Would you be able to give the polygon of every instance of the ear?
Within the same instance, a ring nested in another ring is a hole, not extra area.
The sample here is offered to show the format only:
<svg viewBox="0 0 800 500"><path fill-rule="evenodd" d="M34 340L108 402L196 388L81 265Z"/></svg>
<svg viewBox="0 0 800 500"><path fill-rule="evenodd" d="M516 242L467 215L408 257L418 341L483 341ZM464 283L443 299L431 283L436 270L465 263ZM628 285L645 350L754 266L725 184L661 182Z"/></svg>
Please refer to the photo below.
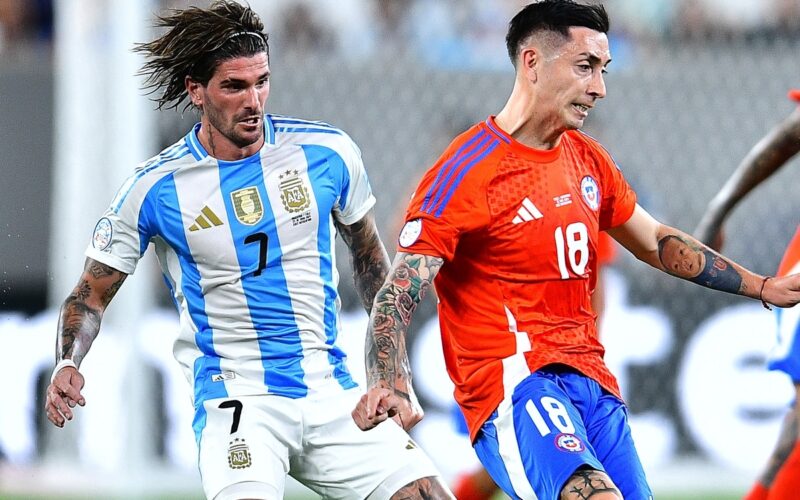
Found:
<svg viewBox="0 0 800 500"><path fill-rule="evenodd" d="M527 46L520 50L518 62L518 71L528 80L532 82L536 82L538 78L537 70L542 61L542 55L540 50L532 46Z"/></svg>
<svg viewBox="0 0 800 500"><path fill-rule="evenodd" d="M198 82L193 80L190 76L185 76L185 87L187 91L189 97L193 105L198 108L202 108L203 102L203 95L202 91L203 85Z"/></svg>

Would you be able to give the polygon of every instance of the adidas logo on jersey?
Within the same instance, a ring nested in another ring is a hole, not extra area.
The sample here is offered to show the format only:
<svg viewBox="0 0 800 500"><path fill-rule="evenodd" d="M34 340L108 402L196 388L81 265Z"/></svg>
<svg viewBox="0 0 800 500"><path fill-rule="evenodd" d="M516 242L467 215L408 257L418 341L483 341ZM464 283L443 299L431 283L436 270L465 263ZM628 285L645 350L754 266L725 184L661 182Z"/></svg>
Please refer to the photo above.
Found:
<svg viewBox="0 0 800 500"><path fill-rule="evenodd" d="M522 206L518 209L516 217L512 220L513 225L543 218L542 214L532 202L527 197L522 200Z"/></svg>
<svg viewBox="0 0 800 500"><path fill-rule="evenodd" d="M222 225L224 224L213 211L208 206L204 206L201 211L201 214L195 218L195 223L190 226L189 231L196 231Z"/></svg>

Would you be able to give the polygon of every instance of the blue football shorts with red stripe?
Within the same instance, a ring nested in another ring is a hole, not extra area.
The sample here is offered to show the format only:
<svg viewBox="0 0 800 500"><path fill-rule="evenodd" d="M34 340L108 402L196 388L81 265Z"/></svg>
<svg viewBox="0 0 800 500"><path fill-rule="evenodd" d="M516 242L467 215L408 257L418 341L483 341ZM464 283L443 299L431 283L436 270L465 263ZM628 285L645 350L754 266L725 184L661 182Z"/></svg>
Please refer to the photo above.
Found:
<svg viewBox="0 0 800 500"><path fill-rule="evenodd" d="M631 436L626 406L618 398L602 388L597 382L568 367L553 365L533 373L515 388L510 404L504 401L483 425L473 445L482 463L498 485L512 498L537 499L557 499L566 482L578 469L587 468L604 471L610 476L626 500L649 500L652 495Z"/></svg>

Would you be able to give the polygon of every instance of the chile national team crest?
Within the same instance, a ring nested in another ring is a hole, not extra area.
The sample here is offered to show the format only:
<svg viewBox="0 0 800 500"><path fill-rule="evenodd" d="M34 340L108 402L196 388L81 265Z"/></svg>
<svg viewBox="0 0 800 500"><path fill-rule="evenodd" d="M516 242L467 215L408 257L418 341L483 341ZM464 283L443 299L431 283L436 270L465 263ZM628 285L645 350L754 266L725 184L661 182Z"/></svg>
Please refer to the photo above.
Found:
<svg viewBox="0 0 800 500"><path fill-rule="evenodd" d="M583 199L592 210L597 211L600 203L600 193L598 185L594 178L590 176L585 176L581 181L580 188Z"/></svg>
<svg viewBox="0 0 800 500"><path fill-rule="evenodd" d="M560 450L568 452L577 453L584 451L585 447L581 440L576 435L569 433L561 433L556 436L555 443Z"/></svg>

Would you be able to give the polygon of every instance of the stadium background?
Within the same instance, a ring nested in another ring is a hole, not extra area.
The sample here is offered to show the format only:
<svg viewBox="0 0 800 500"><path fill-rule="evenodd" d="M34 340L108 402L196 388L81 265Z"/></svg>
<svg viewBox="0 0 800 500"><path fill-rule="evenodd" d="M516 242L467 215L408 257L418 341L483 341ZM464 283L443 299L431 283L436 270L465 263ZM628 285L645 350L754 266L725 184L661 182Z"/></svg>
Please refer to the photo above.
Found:
<svg viewBox="0 0 800 500"><path fill-rule="evenodd" d="M186 6L185 1L65 0L0 0L0 204L0 365L7 367L0 388L0 497L149 497L194 498L198 495L187 388L171 357L170 337L176 322L151 261L130 278L109 310L103 332L85 363L88 405L66 432L51 432L40 416L42 385L50 373L57 306L75 284L94 222L133 165L177 139L196 119L191 113L154 113L133 75L140 62L128 50L133 42L153 37L146 24L157 8ZM384 240L391 249L403 206L420 176L454 135L502 107L514 79L502 45L507 21L525 2L502 0L252 0L271 34L272 89L268 111L327 121L347 131L360 146L378 201L376 212ZM793 109L785 91L800 84L800 0L609 0L613 62L607 77L608 96L594 111L586 129L609 149L640 196L640 203L660 220L690 231L712 196L754 142ZM658 497L734 498L745 490L773 445L783 410L791 400L791 387L784 377L764 372L764 359L773 342L773 316L756 303L705 290L649 269L621 251L611 273L608 317L603 327L609 363L619 376L630 406L636 438ZM726 255L759 273L772 273L798 222L797 159L735 210L727 226ZM416 317L411 349L416 382L428 415L415 434L449 477L474 465L468 445L452 429L447 383L438 361L432 303L425 303ZM344 248L340 247L341 286L351 357L360 360L364 316L356 308ZM289 493L304 497L298 486Z"/></svg>

